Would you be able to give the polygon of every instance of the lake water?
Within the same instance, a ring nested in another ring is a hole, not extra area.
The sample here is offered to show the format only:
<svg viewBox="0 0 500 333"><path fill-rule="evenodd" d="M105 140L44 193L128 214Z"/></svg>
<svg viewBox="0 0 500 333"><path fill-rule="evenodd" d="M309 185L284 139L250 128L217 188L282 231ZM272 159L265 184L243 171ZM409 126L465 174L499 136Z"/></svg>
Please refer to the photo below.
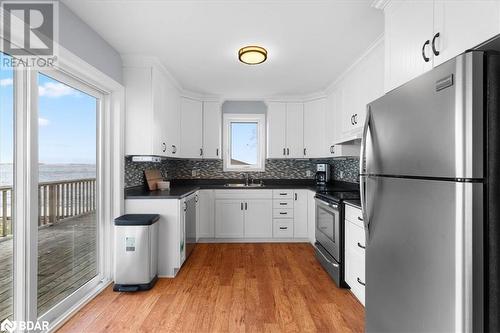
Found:
<svg viewBox="0 0 500 333"><path fill-rule="evenodd" d="M96 178L96 166L88 164L39 164L39 181L42 182L88 178ZM13 164L0 164L0 186L12 185L13 181Z"/></svg>

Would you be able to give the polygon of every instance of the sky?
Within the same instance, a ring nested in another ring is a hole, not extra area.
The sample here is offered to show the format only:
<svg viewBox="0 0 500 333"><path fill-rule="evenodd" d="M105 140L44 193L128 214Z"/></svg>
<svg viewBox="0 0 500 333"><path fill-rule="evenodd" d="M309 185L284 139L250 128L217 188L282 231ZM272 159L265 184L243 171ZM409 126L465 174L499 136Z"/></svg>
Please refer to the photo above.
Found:
<svg viewBox="0 0 500 333"><path fill-rule="evenodd" d="M96 104L97 100L93 97L70 87L45 75L39 74L38 82L39 86L39 162L47 164L95 164L96 158ZM12 163L13 151L13 102L12 71L2 67L0 71L0 163Z"/></svg>
<svg viewBox="0 0 500 333"><path fill-rule="evenodd" d="M231 158L250 164L256 164L258 159L257 152L257 132L258 124L254 122L239 122L235 122L231 124Z"/></svg>

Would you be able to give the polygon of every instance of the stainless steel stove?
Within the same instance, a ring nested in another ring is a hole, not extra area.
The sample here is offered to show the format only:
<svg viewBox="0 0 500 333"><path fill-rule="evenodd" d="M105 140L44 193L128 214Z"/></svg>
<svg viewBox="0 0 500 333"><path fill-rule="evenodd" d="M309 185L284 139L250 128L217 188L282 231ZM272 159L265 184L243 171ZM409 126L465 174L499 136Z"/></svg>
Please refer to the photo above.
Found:
<svg viewBox="0 0 500 333"><path fill-rule="evenodd" d="M331 190L318 191L315 197L316 203L316 222L315 235L316 239L315 246L316 257L328 273L339 287L347 287L344 278L344 208L343 200L360 198L359 191L357 190L348 191L344 190Z"/></svg>

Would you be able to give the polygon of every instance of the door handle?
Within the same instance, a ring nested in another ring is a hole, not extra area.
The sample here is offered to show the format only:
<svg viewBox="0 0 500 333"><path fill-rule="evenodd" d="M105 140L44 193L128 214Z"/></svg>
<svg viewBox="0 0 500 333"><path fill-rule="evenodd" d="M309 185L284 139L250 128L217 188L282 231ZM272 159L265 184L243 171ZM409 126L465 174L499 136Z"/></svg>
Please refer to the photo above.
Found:
<svg viewBox="0 0 500 333"><path fill-rule="evenodd" d="M358 241L357 246L363 249L366 249L366 246L361 245L360 241L359 243Z"/></svg>
<svg viewBox="0 0 500 333"><path fill-rule="evenodd" d="M422 47L422 56L425 62L429 62L430 58L426 56L425 51L426 47L430 44L430 41L428 40L426 40Z"/></svg>
<svg viewBox="0 0 500 333"><path fill-rule="evenodd" d="M440 37L440 33L439 32L435 34L432 40L432 50L435 56L437 56L441 53L436 49L435 41L436 43L436 39Z"/></svg>
<svg viewBox="0 0 500 333"><path fill-rule="evenodd" d="M359 277L357 277L357 282L363 286L366 286L365 282L362 281L362 279L361 281Z"/></svg>
<svg viewBox="0 0 500 333"><path fill-rule="evenodd" d="M360 192L361 204L365 233L365 244L368 244L369 238L369 222L367 210L366 197L366 182L367 176L364 175L366 168L366 144L367 136L369 132L370 128L371 116L371 110L369 104L367 107L365 123L364 123L360 153L360 160L359 164L360 172Z"/></svg>

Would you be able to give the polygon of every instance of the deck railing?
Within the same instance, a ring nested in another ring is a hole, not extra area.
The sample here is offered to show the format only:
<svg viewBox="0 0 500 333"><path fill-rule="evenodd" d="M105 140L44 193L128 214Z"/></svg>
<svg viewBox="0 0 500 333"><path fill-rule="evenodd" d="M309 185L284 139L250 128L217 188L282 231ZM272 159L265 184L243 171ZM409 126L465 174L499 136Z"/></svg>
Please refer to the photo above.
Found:
<svg viewBox="0 0 500 333"><path fill-rule="evenodd" d="M67 218L74 217L90 213L96 210L96 178L88 178L63 181L56 181L39 183L38 190L39 205L38 206L38 226L50 225ZM8 236L12 234L11 216L11 210L13 197L12 187L3 185L0 189L0 200L1 204L0 217L0 237Z"/></svg>

